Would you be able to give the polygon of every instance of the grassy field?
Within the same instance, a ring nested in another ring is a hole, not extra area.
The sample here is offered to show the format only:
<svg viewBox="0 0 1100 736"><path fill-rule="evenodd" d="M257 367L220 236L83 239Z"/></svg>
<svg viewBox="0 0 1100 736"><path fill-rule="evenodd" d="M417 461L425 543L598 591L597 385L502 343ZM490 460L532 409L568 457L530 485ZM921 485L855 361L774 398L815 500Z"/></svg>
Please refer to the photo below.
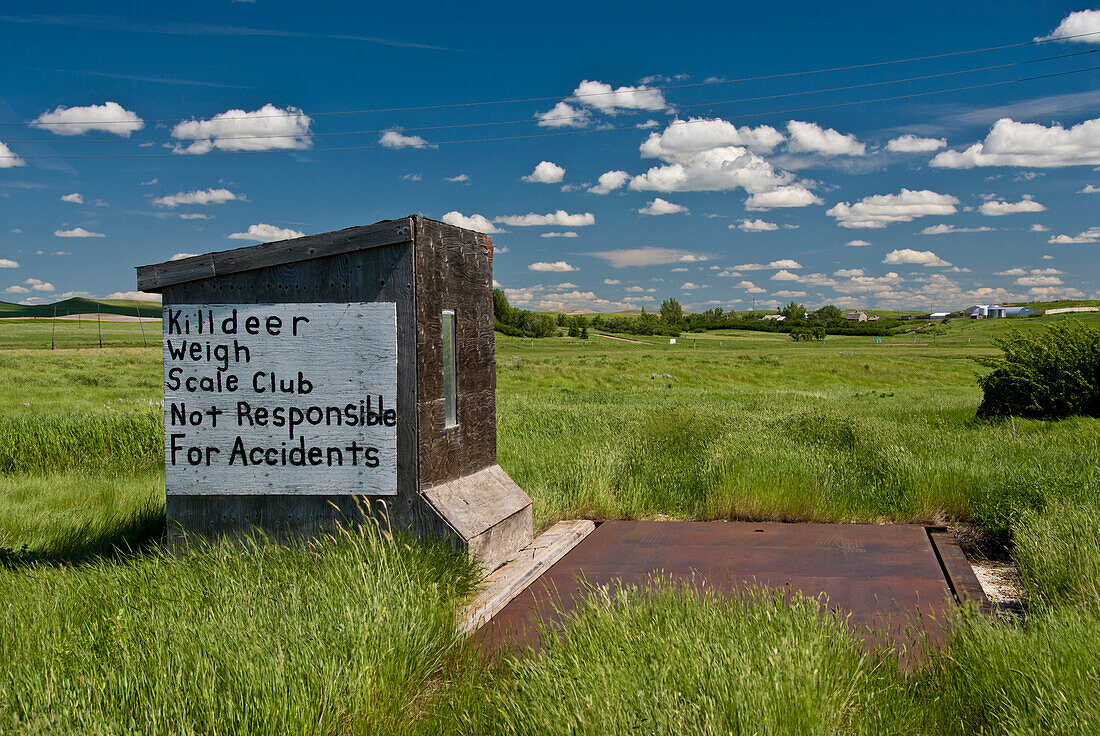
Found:
<svg viewBox="0 0 1100 736"><path fill-rule="evenodd" d="M860 733L1100 733L1100 420L977 422L976 355L995 354L989 340L1010 323L957 321L935 327L939 333L886 339L835 337L813 345L766 333L707 333L668 340L497 339L499 461L534 499L538 528L567 517L974 522L994 545L1007 542L1031 594L1026 626L964 615L949 648L914 673L901 675L891 654L866 655L838 621L809 601L762 597L728 601L675 587L594 594L563 636L536 658L486 662L454 633L455 609L473 581L470 567L440 552L366 529L308 546L197 550L172 558L146 545L163 519L159 346L77 350L17 349L0 351L0 713L0 733ZM118 325L121 344L142 345L137 324ZM1013 321L1033 330L1050 318Z"/></svg>

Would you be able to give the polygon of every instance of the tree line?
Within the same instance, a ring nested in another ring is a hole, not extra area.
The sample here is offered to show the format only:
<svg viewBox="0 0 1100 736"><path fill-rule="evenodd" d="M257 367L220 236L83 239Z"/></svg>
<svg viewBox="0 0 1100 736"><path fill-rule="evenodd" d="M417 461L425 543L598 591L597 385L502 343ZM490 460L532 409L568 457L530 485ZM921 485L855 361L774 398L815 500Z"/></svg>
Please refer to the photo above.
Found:
<svg viewBox="0 0 1100 736"><path fill-rule="evenodd" d="M779 311L784 321L765 319L766 312L727 312L718 306L699 313L685 313L680 302L671 298L664 300L657 312L644 310L637 316L620 316L596 315L592 316L537 313L510 306L503 291L496 288L493 293L496 331L519 337L546 337L558 335L560 329L565 329L570 336L587 338L589 328L603 332L638 335L679 337L684 332L701 332L720 329L732 329L791 334L793 340L822 340L828 335L888 336L903 325L898 320L886 319L872 323L854 323L847 320L843 311L834 305L826 305L811 312L803 305L792 301Z"/></svg>

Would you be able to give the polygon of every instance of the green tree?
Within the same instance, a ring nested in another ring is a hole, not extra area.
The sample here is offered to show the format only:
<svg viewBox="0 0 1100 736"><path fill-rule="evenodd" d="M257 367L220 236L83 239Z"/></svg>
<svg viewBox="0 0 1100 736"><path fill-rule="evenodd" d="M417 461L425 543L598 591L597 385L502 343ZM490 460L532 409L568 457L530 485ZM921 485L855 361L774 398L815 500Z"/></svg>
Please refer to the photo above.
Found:
<svg viewBox="0 0 1100 736"><path fill-rule="evenodd" d="M778 313L782 314L789 322L801 322L805 321L806 313L806 309L804 305L796 303L792 301Z"/></svg>
<svg viewBox="0 0 1100 736"><path fill-rule="evenodd" d="M829 322L833 320L842 319L845 315L839 308L831 304L820 307L812 313L813 319L825 322Z"/></svg>
<svg viewBox="0 0 1100 736"><path fill-rule="evenodd" d="M588 340L589 338L588 328L587 325L582 325L579 336L583 340Z"/></svg>
<svg viewBox="0 0 1100 736"><path fill-rule="evenodd" d="M674 299L670 298L663 301L660 308L661 321L670 326L678 326L683 320L683 311L679 302Z"/></svg>
<svg viewBox="0 0 1100 736"><path fill-rule="evenodd" d="M513 309L509 306L507 298L502 289L497 288L493 290L494 315L496 320L506 324L510 324L511 310Z"/></svg>

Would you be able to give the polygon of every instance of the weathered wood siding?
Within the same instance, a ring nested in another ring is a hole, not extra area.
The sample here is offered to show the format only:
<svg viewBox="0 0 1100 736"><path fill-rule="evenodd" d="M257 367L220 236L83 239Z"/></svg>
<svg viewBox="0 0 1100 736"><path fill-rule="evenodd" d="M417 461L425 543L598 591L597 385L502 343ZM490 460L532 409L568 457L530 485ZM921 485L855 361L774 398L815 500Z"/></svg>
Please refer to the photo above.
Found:
<svg viewBox="0 0 1100 736"><path fill-rule="evenodd" d="M480 234L414 216L416 332L420 481L421 490L480 470L496 464L495 379L495 349L492 294L492 260ZM456 315L457 425L446 428L441 349L442 341L442 312L446 309L454 310Z"/></svg>
<svg viewBox="0 0 1100 736"><path fill-rule="evenodd" d="M314 534L341 519L361 519L364 511L377 514L384 503L392 525L420 534L452 535L422 499L418 489L416 388L417 378L414 276L414 250L410 243L400 243L226 274L167 286L162 289L164 303L236 303L390 301L396 303L398 330L398 496L236 496L232 495L168 496L169 535L194 530L224 534L247 532L255 526L277 536Z"/></svg>

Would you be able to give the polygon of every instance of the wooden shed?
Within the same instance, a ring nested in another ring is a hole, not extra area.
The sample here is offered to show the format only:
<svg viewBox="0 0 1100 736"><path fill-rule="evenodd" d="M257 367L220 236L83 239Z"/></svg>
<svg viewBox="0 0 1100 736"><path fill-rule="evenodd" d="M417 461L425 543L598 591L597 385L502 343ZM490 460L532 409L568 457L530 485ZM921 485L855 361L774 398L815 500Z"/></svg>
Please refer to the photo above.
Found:
<svg viewBox="0 0 1100 736"><path fill-rule="evenodd" d="M137 288L163 296L165 344L165 430L168 537L237 535L258 529L277 537L311 536L383 509L389 525L421 536L447 539L492 570L532 540L532 501L496 463L495 354L492 278L493 244L488 236L416 215L359 227L137 267ZM375 452L369 469L365 454L368 444ZM319 406L323 395L337 406Z"/></svg>

